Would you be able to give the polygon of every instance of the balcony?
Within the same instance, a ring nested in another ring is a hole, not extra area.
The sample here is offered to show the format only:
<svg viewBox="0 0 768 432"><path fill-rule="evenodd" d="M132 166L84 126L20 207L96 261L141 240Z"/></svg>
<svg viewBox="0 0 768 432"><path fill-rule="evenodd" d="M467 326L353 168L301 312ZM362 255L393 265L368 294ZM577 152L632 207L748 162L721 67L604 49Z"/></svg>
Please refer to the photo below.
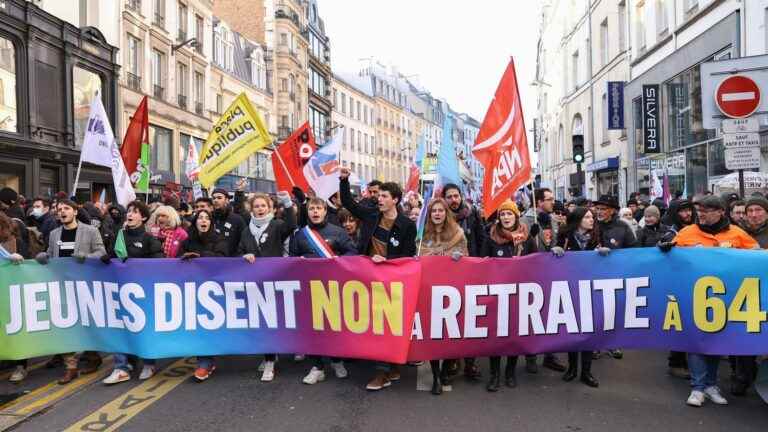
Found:
<svg viewBox="0 0 768 432"><path fill-rule="evenodd" d="M301 28L299 16L296 12L289 8L284 6L278 6L278 8L275 12L275 18L280 19L286 19L292 21L296 27Z"/></svg>
<svg viewBox="0 0 768 432"><path fill-rule="evenodd" d="M165 28L165 19L164 15L159 14L155 12L153 20L153 24L159 27L164 28Z"/></svg>
<svg viewBox="0 0 768 432"><path fill-rule="evenodd" d="M195 105L195 113L199 115L203 115L204 109L203 104L204 106L203 102L196 102Z"/></svg>
<svg viewBox="0 0 768 432"><path fill-rule="evenodd" d="M127 86L131 89L135 90L136 91L140 91L141 89L141 77L131 73L127 73Z"/></svg>
<svg viewBox="0 0 768 432"><path fill-rule="evenodd" d="M130 10L134 12L140 13L141 9L141 0L127 0L126 3L126 9Z"/></svg>
<svg viewBox="0 0 768 432"><path fill-rule="evenodd" d="M185 95L179 94L178 97L178 106L183 109L187 109L187 96Z"/></svg>
<svg viewBox="0 0 768 432"><path fill-rule="evenodd" d="M153 88L153 94L155 98L162 100L164 99L164 89L163 87L158 85L154 85Z"/></svg>

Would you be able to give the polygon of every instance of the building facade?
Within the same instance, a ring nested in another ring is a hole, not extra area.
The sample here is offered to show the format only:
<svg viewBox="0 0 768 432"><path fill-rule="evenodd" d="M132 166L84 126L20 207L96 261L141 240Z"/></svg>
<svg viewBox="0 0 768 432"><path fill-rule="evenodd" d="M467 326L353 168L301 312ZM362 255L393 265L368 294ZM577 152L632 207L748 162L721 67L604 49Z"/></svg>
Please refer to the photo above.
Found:
<svg viewBox="0 0 768 432"><path fill-rule="evenodd" d="M29 197L37 195L52 195L59 191L72 192L73 185L91 102L96 92L100 93L108 116L114 125L119 124L118 93L119 68L118 49L114 43L114 35L108 40L98 23L112 16L111 23L117 16L116 9L102 8L102 15L94 8L95 2L87 3L72 22L59 17L56 9L47 10L53 2L27 2L19 0L5 0L0 11L0 124L0 187L11 187ZM82 170L77 190L79 198L91 199L112 184L111 173L105 168L86 164Z"/></svg>
<svg viewBox="0 0 768 432"><path fill-rule="evenodd" d="M333 75L332 88L333 112L333 127L341 126L343 137L340 161L342 165L350 168L365 183L378 178L376 152L376 130L374 122L375 102L369 80L354 74L338 74Z"/></svg>
<svg viewBox="0 0 768 432"><path fill-rule="evenodd" d="M328 141L332 134L331 130L332 104L332 84L331 61L330 40L326 34L324 21L319 17L318 4L317 0L310 0L306 3L305 10L307 24L303 31L308 42L307 56L308 82L308 117L317 141L322 144Z"/></svg>

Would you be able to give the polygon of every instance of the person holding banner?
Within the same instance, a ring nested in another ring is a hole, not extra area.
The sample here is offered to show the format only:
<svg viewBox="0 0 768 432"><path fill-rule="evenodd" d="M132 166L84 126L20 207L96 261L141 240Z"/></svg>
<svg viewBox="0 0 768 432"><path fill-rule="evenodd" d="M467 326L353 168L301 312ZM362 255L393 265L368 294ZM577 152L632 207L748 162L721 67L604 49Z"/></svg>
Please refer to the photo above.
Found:
<svg viewBox="0 0 768 432"><path fill-rule="evenodd" d="M342 207L338 212L338 217L340 225L345 229L345 231L357 249L357 247L359 240L359 228L360 224L358 219L357 219L346 209Z"/></svg>
<svg viewBox="0 0 768 432"><path fill-rule="evenodd" d="M61 226L53 230L50 235L47 252L41 252L35 258L37 262L44 265L48 263L48 258L73 257L80 263L84 262L86 258L100 258L105 263L109 264L109 256L106 251L98 229L86 223L78 221L77 217L78 205L70 200L61 200L57 206L58 216ZM69 353L63 354L65 368L65 373L57 382L62 385L67 384L77 378L80 373L87 374L95 372L100 367L102 360L98 353L87 351L83 355L86 361L85 367L79 372L78 367L79 357L77 353Z"/></svg>
<svg viewBox="0 0 768 432"><path fill-rule="evenodd" d="M254 264L260 257L283 257L284 244L296 228L296 219L292 201L287 192L282 191L278 193L278 200L284 209L282 220L275 218L275 212L272 200L268 195L261 193L254 194L248 202L251 209L251 216L249 224L241 233L238 252L249 264ZM259 368L262 372L261 382L269 382L274 381L276 354L265 354L265 360L260 364Z"/></svg>
<svg viewBox="0 0 768 432"><path fill-rule="evenodd" d="M505 200L497 210L497 219L491 226L488 234L484 240L481 255L490 258L512 258L537 252L537 245L535 239L530 234L528 226L521 222L520 212L516 204L511 200ZM501 372L501 356L492 356L490 360L490 377L486 387L488 392L497 392L500 386ZM505 371L505 385L511 389L517 386L515 370L519 356L508 356Z"/></svg>
<svg viewBox="0 0 768 432"><path fill-rule="evenodd" d="M181 245L189 236L182 226L182 222L180 217L174 208L166 205L158 207L151 215L147 223L150 229L150 234L158 239L162 244L163 254L165 258L177 258Z"/></svg>
<svg viewBox="0 0 768 432"><path fill-rule="evenodd" d="M151 215L148 206L139 200L128 203L125 223L123 229L119 231L112 253L113 257L125 260L129 258L164 258L164 249L162 243L155 237L146 231L145 226ZM111 374L101 381L106 385L113 385L130 380L135 357L118 352L114 357L114 368ZM156 359L143 359L143 365L139 377L142 381L151 378L156 372Z"/></svg>
<svg viewBox="0 0 768 432"><path fill-rule="evenodd" d="M462 256L468 256L467 240L464 232L458 224L446 201L440 197L431 201L427 209L427 219L425 225L422 242L418 256L449 256L457 262ZM443 384L447 384L447 377L449 362L442 362L446 369L441 369L440 360L431 360L430 365L433 378L432 394L441 395Z"/></svg>
<svg viewBox="0 0 768 432"><path fill-rule="evenodd" d="M227 240L229 249L229 255L234 256L240 242L241 234L245 228L245 224L242 217L233 211L230 202L229 196L226 190L221 188L217 188L211 193L213 208L214 224L216 231L220 234Z"/></svg>
<svg viewBox="0 0 768 432"><path fill-rule="evenodd" d="M759 244L742 229L730 223L726 215L726 206L719 197L711 195L702 198L698 203L698 222L686 227L679 232L672 242L661 243L659 246L662 251L668 251L675 245L683 247L716 247L746 249L759 249ZM701 407L707 398L717 405L725 405L729 402L723 397L717 385L720 356L694 353L688 353L688 364L690 369L692 390L686 402L689 406Z"/></svg>
<svg viewBox="0 0 768 432"><path fill-rule="evenodd" d="M315 197L308 200L307 206L308 224L301 229L295 232L291 238L289 248L289 255L293 257L314 258L333 258L337 256L352 256L357 254L356 247L343 228L328 222L328 203L322 199ZM303 380L304 384L312 385L325 380L324 362L322 356L308 356L314 365ZM331 358L330 361L336 377L342 379L347 377L348 373L342 360L338 358Z"/></svg>
<svg viewBox="0 0 768 432"><path fill-rule="evenodd" d="M584 207L577 207L568 215L565 227L558 233L557 246L552 249L553 254L561 258L566 251L585 251L596 250L602 255L606 255L610 252L609 248L602 247L601 241L602 237L592 211ZM576 377L578 369L579 358L580 356L581 370L580 381L590 387L596 388L600 385L596 378L592 375L591 370L593 355L591 351L568 352L568 368L563 376L563 380L568 382L573 381Z"/></svg>
<svg viewBox="0 0 768 432"><path fill-rule="evenodd" d="M15 230L15 226L11 218L0 212L0 258L8 259L12 263L18 265L23 263L24 259L30 256L22 256L24 244L20 237L20 234ZM18 383L22 381L26 378L28 373L27 368L28 364L27 360L19 360L10 363L14 366L14 370L8 380L13 383Z"/></svg>
<svg viewBox="0 0 768 432"><path fill-rule="evenodd" d="M180 259L185 260L202 257L228 257L228 244L226 239L215 231L213 227L213 214L207 210L200 210L192 220L192 224L189 229L189 237L182 242L179 252ZM194 373L195 378L199 381L204 381L208 379L215 369L214 357L210 356L199 356L197 359L197 367Z"/></svg>
<svg viewBox="0 0 768 432"><path fill-rule="evenodd" d="M342 204L354 216L360 220L360 238L357 246L360 255L370 256L374 262L381 263L387 260L406 257L412 257L416 255L416 225L404 215L398 213L398 206L402 198L402 190L397 183L389 182L381 184L378 189L378 204L375 208L355 202L351 194L349 178L351 171L345 167L339 169L339 190ZM400 380L400 373L396 365L385 363L378 363L376 376L367 384L366 389L372 391L377 391L390 386L392 382Z"/></svg>

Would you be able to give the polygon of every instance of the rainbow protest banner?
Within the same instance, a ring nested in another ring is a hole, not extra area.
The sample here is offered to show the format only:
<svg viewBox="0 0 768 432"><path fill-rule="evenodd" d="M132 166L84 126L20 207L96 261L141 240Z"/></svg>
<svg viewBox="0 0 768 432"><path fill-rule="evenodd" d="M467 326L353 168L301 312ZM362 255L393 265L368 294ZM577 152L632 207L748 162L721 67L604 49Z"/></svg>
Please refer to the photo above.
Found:
<svg viewBox="0 0 768 432"><path fill-rule="evenodd" d="M189 262L167 259L113 261L110 266L93 259L81 264L71 259L52 260L46 267L29 260L22 265L0 264L0 359L19 359L62 352L92 350L135 354L145 358L266 353L300 353L399 362L411 360L621 348L653 349L716 354L768 354L767 307L768 253L720 249L676 249L666 255L650 248L616 251L604 258L593 252L568 253L561 259L544 254L508 259L463 258L455 263L444 257L396 260L377 265L364 256L328 259L266 258L249 265L240 258L198 259Z"/></svg>

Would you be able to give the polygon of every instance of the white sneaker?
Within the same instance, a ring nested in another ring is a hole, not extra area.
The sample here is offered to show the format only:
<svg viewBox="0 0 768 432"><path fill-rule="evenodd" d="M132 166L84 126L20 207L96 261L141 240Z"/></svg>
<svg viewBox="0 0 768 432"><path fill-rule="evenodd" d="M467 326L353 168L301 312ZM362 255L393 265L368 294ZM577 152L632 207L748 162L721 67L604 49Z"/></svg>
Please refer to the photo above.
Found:
<svg viewBox="0 0 768 432"><path fill-rule="evenodd" d="M156 374L156 367L154 366L148 365L144 365L140 374L139 379L141 380L145 380L149 379Z"/></svg>
<svg viewBox="0 0 768 432"><path fill-rule="evenodd" d="M697 390L693 390L690 395L686 402L690 406L697 407L701 407L705 400L705 396L704 392Z"/></svg>
<svg viewBox="0 0 768 432"><path fill-rule="evenodd" d="M295 354L294 357L294 361L299 362L300 362L305 360L305 355L303 354Z"/></svg>
<svg viewBox="0 0 768 432"><path fill-rule="evenodd" d="M262 360L259 365L258 367L258 371L261 372L263 372L265 367L265 365L267 362L266 360ZM279 358L277 356L274 362L275 364Z"/></svg>
<svg viewBox="0 0 768 432"><path fill-rule="evenodd" d="M303 382L305 384L312 385L325 380L325 372L321 369L316 368L318 367L313 367L308 374L304 377Z"/></svg>
<svg viewBox="0 0 768 432"><path fill-rule="evenodd" d="M331 362L331 365L334 371L336 377L341 379L349 377L348 376L348 372L344 365L344 363L340 361L341 362Z"/></svg>
<svg viewBox="0 0 768 432"><path fill-rule="evenodd" d="M28 373L27 369L23 366L20 365L15 368L14 372L10 375L9 381L13 383L17 383L22 381L27 377Z"/></svg>
<svg viewBox="0 0 768 432"><path fill-rule="evenodd" d="M127 381L128 381L132 378L129 373L121 369L114 369L111 374L102 381L105 385L111 385Z"/></svg>
<svg viewBox="0 0 768 432"><path fill-rule="evenodd" d="M712 386L705 389L704 392L705 397L710 400L714 403L720 405L727 405L728 401L723 397L718 387Z"/></svg>
<svg viewBox="0 0 768 432"><path fill-rule="evenodd" d="M273 381L275 373L275 362L271 361L264 361L263 364L264 364L263 373L261 379L262 382L269 382Z"/></svg>

